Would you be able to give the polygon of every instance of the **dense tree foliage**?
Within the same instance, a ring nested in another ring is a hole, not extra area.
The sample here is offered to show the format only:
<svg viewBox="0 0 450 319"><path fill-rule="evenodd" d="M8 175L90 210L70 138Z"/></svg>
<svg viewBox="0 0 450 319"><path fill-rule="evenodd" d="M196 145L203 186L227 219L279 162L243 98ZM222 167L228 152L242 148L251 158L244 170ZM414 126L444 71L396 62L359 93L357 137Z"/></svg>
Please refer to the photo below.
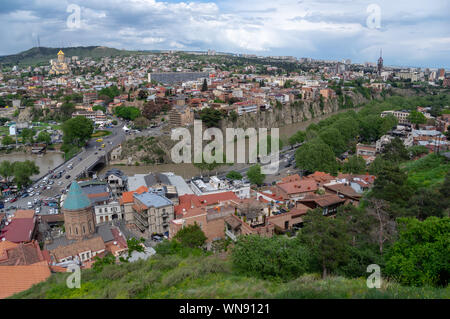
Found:
<svg viewBox="0 0 450 319"><path fill-rule="evenodd" d="M196 222L195 224L189 225L185 227L178 231L174 237L174 239L180 242L184 246L191 248L201 248L204 244L206 242L207 238L202 230Z"/></svg>
<svg viewBox="0 0 450 319"><path fill-rule="evenodd" d="M441 218L431 217L421 222L414 218L402 218L398 220L399 237L388 254L386 266L386 270L389 275L396 280L404 284L413 286L432 285L447 286L450 275L450 217Z"/></svg>
<svg viewBox="0 0 450 319"><path fill-rule="evenodd" d="M241 174L238 172L234 171L230 171L226 176L228 178L234 180L241 180L243 178Z"/></svg>
<svg viewBox="0 0 450 319"><path fill-rule="evenodd" d="M114 114L119 117L128 120L134 120L139 117L141 116L141 111L137 108L135 107L119 106L114 109Z"/></svg>
<svg viewBox="0 0 450 319"><path fill-rule="evenodd" d="M345 173L358 174L364 173L366 170L366 163L363 157L355 155L349 157L347 161L343 164L343 170Z"/></svg>
<svg viewBox="0 0 450 319"><path fill-rule="evenodd" d="M63 136L63 141L66 145L70 144L75 145L79 147L84 146L91 137L94 127L92 121L84 117L79 116L71 119L64 122L62 126Z"/></svg>
<svg viewBox="0 0 450 319"><path fill-rule="evenodd" d="M263 184L265 177L265 175L261 173L261 166L258 164L249 168L247 172L247 176L251 183L254 184L259 185L259 186Z"/></svg>
<svg viewBox="0 0 450 319"><path fill-rule="evenodd" d="M300 242L304 244L313 257L315 268L321 270L323 278L330 273L335 272L339 266L345 264L348 260L349 256L347 248L351 238L348 232L346 223L341 219L334 219L324 216L321 208L308 212L304 219L304 226L300 231L298 235Z"/></svg>
<svg viewBox="0 0 450 319"><path fill-rule="evenodd" d="M257 235L241 236L237 241L232 251L232 260L234 269L238 272L247 275L267 279L278 279L287 280L295 278L303 274L308 271L310 262L310 255L307 249L301 245L298 239L289 239L285 237L277 236L270 238L261 237Z"/></svg>
<svg viewBox="0 0 450 319"><path fill-rule="evenodd" d="M338 166L336 160L335 155L330 146L326 144L320 139L316 139L304 144L297 150L295 155L297 167L301 169L306 170L312 172L319 171L337 174Z"/></svg>
<svg viewBox="0 0 450 319"><path fill-rule="evenodd" d="M207 127L218 127L220 121L223 117L223 113L219 110L211 108L205 108L200 111L199 114L202 121L206 126Z"/></svg>

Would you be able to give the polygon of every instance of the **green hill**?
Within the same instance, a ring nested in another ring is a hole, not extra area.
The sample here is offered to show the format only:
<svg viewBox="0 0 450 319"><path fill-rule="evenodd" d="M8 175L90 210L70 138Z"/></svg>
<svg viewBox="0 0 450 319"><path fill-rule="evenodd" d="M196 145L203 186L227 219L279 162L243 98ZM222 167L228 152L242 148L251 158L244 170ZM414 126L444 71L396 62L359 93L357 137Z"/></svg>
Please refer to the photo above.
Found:
<svg viewBox="0 0 450 319"><path fill-rule="evenodd" d="M17 54L0 57L0 63L7 66L18 65L22 66L35 65L42 63L47 64L50 59L56 59L57 54L61 48L35 47ZM81 59L86 57L97 58L103 57L124 56L138 54L142 54L145 52L120 50L101 46L90 46L86 47L74 47L62 48L63 51L67 57L77 56Z"/></svg>
<svg viewBox="0 0 450 319"><path fill-rule="evenodd" d="M406 287L390 282L383 282L381 289L367 289L365 278L355 279L348 279L340 277L330 277L324 280L314 274L302 276L293 281L285 282L264 280L238 275L233 271L229 260L213 256L192 256L182 257L177 255L155 256L148 260L118 265L107 265L99 273L91 269L81 271L81 289L70 289L66 287L66 279L69 274L62 273L53 275L45 282L34 286L27 291L17 294L13 298L155 298L306 298L442 298L448 299L450 295L450 288Z"/></svg>

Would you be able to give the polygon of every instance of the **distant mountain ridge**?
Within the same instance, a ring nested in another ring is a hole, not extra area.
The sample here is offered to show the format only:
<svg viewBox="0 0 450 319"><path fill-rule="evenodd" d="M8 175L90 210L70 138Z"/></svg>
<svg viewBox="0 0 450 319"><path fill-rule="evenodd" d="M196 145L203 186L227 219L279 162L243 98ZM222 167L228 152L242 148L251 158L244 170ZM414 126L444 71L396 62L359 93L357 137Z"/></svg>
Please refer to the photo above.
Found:
<svg viewBox="0 0 450 319"><path fill-rule="evenodd" d="M56 59L58 51L62 49L67 57L77 56L80 58L90 57L95 58L105 57L122 56L139 54L143 54L145 51L135 51L119 50L114 48L110 48L102 46L89 46L85 47L79 46L81 47L54 48L42 47L35 47L25 51L16 54L4 56L0 56L0 63L4 65L22 65L20 66L34 65L44 63L48 63L50 59Z"/></svg>

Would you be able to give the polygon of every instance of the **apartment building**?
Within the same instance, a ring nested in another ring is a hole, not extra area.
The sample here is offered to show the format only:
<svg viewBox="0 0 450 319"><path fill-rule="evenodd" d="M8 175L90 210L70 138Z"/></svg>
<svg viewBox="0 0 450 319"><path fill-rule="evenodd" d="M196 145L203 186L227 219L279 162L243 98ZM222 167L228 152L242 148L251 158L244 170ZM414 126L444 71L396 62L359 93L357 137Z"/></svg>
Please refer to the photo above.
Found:
<svg viewBox="0 0 450 319"><path fill-rule="evenodd" d="M169 234L169 222L174 219L174 205L169 199L162 195L152 192L146 192L141 194L133 193L134 202L133 207L134 223L141 232L147 235L156 234Z"/></svg>

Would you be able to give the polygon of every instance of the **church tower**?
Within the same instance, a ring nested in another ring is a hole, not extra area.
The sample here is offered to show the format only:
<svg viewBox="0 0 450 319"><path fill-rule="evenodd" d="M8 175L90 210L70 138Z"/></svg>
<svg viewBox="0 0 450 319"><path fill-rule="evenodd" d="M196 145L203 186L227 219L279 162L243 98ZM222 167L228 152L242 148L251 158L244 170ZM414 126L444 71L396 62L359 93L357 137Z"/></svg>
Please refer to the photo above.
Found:
<svg viewBox="0 0 450 319"><path fill-rule="evenodd" d="M65 61L65 55L63 51L61 50L60 50L57 55L58 57L58 62L60 63L64 63Z"/></svg>
<svg viewBox="0 0 450 319"><path fill-rule="evenodd" d="M383 65L382 50L380 50L380 56L378 60L377 67L378 71L378 75L382 75L381 74L383 67Z"/></svg>
<svg viewBox="0 0 450 319"><path fill-rule="evenodd" d="M67 239L72 240L72 239L79 240L90 237L95 233L95 223L94 214L91 202L87 195L82 190L76 181L73 181L68 192L67 198L65 200L62 209L64 216L66 235Z"/></svg>

